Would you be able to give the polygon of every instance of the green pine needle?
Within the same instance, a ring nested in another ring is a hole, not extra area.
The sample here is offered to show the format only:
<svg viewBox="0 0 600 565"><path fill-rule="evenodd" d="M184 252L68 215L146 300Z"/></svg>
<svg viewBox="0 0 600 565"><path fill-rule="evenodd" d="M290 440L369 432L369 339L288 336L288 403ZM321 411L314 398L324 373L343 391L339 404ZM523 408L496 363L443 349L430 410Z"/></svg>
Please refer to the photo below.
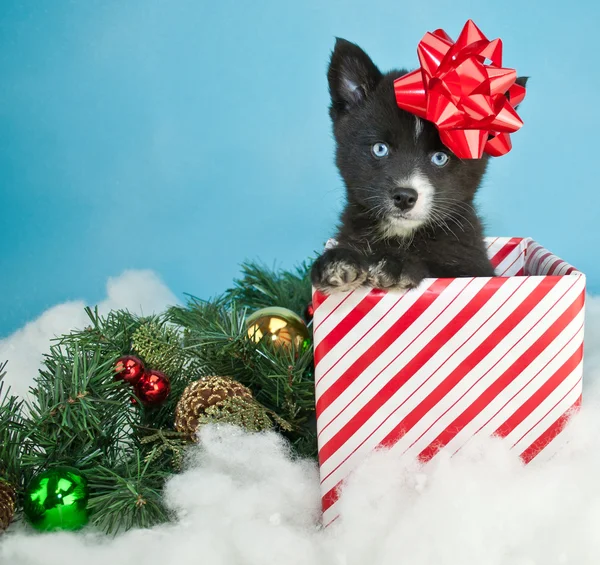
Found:
<svg viewBox="0 0 600 565"><path fill-rule="evenodd" d="M234 286L225 293L226 299L231 302L235 301L252 311L269 306L278 306L287 308L302 315L306 307L311 300L311 287L309 278L310 270L310 263L304 262L293 271L275 270L254 262L247 262L242 264L242 277L234 281Z"/></svg>
<svg viewBox="0 0 600 565"><path fill-rule="evenodd" d="M106 467L99 467L92 476L87 476L90 489L92 493L88 506L91 512L91 522L97 527L109 534L115 534L135 527L146 528L167 521L169 516L162 499L162 488L170 473L166 471L152 471L149 463L144 462L138 455L131 464L126 465L118 472Z"/></svg>
<svg viewBox="0 0 600 565"><path fill-rule="evenodd" d="M4 479L17 487L21 486L22 478L21 461L20 456L24 430L22 416L23 401L10 394L10 389L4 390L3 380L6 374L5 369L8 363L4 362L0 364L0 479Z"/></svg>

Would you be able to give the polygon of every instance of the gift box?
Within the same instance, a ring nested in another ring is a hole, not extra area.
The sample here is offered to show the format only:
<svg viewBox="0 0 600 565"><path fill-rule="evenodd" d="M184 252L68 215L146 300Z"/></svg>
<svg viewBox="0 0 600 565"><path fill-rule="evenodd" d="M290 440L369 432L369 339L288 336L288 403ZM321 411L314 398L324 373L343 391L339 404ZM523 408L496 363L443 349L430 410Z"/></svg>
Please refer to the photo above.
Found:
<svg viewBox="0 0 600 565"><path fill-rule="evenodd" d="M357 465L376 448L385 446L426 462L443 449L455 453L478 434L500 436L527 463L536 457L560 433L573 409L581 403L585 286L585 276L530 238L489 238L486 242L497 276L448 279L427 279L416 289L406 293L362 287L348 293L313 293L316 402L319 453L324 523L335 520L339 487Z"/></svg>

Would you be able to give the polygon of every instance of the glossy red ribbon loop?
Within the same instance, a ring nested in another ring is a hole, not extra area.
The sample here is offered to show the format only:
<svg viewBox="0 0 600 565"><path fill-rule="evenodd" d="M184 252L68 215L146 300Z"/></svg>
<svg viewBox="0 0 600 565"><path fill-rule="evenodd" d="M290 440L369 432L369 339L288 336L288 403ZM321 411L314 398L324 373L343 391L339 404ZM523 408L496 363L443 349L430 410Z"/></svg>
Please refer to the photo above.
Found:
<svg viewBox="0 0 600 565"><path fill-rule="evenodd" d="M439 131L441 140L457 157L465 159L481 158L484 152L492 156L500 156L511 150L510 133L516 132L523 124L515 109L525 96L525 88L515 83L517 77L515 69L502 68L502 43L500 39L489 41L473 22L469 19L455 43L442 29L426 33L417 49L421 68L394 80L396 100L399 107L435 124Z"/></svg>

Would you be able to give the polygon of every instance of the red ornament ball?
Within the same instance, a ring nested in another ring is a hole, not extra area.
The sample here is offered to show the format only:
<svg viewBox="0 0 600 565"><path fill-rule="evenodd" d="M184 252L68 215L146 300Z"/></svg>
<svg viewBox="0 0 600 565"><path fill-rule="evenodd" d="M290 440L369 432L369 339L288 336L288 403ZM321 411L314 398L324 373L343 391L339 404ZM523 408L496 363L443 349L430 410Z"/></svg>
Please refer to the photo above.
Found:
<svg viewBox="0 0 600 565"><path fill-rule="evenodd" d="M146 370L143 363L139 358L132 356L124 356L117 359L115 366L115 378L118 380L123 380L129 384L133 384L137 383Z"/></svg>
<svg viewBox="0 0 600 565"><path fill-rule="evenodd" d="M307 323L311 321L312 321L314 314L314 308L312 302L307 305L307 306L304 313L304 317L307 322Z"/></svg>
<svg viewBox="0 0 600 565"><path fill-rule="evenodd" d="M160 371L152 370L143 374L136 384L135 389L136 394L140 401L146 406L157 406L163 403L169 395L171 387L169 378Z"/></svg>

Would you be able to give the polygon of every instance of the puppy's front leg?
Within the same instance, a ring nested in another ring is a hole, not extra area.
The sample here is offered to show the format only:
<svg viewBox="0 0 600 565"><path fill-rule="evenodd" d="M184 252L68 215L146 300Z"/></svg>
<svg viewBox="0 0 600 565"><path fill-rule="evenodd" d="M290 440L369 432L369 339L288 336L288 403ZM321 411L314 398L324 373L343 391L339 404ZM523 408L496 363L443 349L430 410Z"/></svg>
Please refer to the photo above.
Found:
<svg viewBox="0 0 600 565"><path fill-rule="evenodd" d="M341 247L337 247L327 250L316 260L312 267L311 274L311 278L313 286L324 293L329 294L336 292L343 292L352 290L363 284L367 278L368 272L368 266L363 255L354 250Z"/></svg>
<svg viewBox="0 0 600 565"><path fill-rule="evenodd" d="M405 291L411 289L416 288L429 274L427 267L422 261L412 258L401 258L394 255L385 255L378 258L369 264L368 279L367 277L368 284L376 288L388 290L401 290Z"/></svg>

